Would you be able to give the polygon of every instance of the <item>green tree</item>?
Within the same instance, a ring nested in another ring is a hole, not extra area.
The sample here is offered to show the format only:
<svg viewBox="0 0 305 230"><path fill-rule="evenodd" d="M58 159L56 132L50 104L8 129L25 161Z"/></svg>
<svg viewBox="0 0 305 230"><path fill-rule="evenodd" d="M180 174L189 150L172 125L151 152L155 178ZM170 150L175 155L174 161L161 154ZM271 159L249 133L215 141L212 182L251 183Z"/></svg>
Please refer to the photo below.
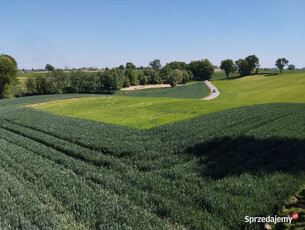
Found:
<svg viewBox="0 0 305 230"><path fill-rule="evenodd" d="M259 69L259 59L254 55L250 55L244 59L240 59L236 61L235 60L236 68L240 74L240 76L244 76L252 74L250 73L255 70L256 72L257 73Z"/></svg>
<svg viewBox="0 0 305 230"><path fill-rule="evenodd" d="M161 79L165 82L167 82L168 75L172 72L172 67L171 69L170 65L167 64L163 67L162 67L159 74Z"/></svg>
<svg viewBox="0 0 305 230"><path fill-rule="evenodd" d="M46 81L46 77L41 75L36 77L35 76L36 89L36 93L41 95L43 94L47 94L48 90L47 92Z"/></svg>
<svg viewBox="0 0 305 230"><path fill-rule="evenodd" d="M171 68L172 69L186 70L188 67L188 66L185 62L181 62L176 61L172 62L171 62L166 65L169 65Z"/></svg>
<svg viewBox="0 0 305 230"><path fill-rule="evenodd" d="M136 73L133 69L127 69L125 73L125 75L128 79L129 77L130 85L134 86L139 84L138 79L138 77Z"/></svg>
<svg viewBox="0 0 305 230"><path fill-rule="evenodd" d="M207 59L204 60L194 61L193 61L189 64L189 68L193 74L195 78L199 79L200 80L209 80L214 72L214 67L211 62Z"/></svg>
<svg viewBox="0 0 305 230"><path fill-rule="evenodd" d="M235 71L238 71L240 74L240 67L239 69L240 65L240 64L243 59L238 59L240 60L236 60L235 63Z"/></svg>
<svg viewBox="0 0 305 230"><path fill-rule="evenodd" d="M33 95L37 94L36 78L32 76L28 78L26 82L27 94Z"/></svg>
<svg viewBox="0 0 305 230"><path fill-rule="evenodd" d="M100 77L95 73L87 73L80 71L73 71L70 76L70 87L65 87L64 89L66 93L99 93L100 89Z"/></svg>
<svg viewBox="0 0 305 230"><path fill-rule="evenodd" d="M85 77L85 73L79 70L77 71L72 71L70 75L70 88L71 86L70 92L73 93L79 93L83 91L85 82L84 81Z"/></svg>
<svg viewBox="0 0 305 230"><path fill-rule="evenodd" d="M124 65L120 65L119 68L119 69L124 70L125 66L124 68Z"/></svg>
<svg viewBox="0 0 305 230"><path fill-rule="evenodd" d="M250 73L256 69L260 68L259 67L259 59L254 55L249 55L251 56L247 56L245 59L248 63L250 71Z"/></svg>
<svg viewBox="0 0 305 230"><path fill-rule="evenodd" d="M173 70L169 75L168 78L167 82L168 81L171 86L171 87L175 87L178 84L182 82L183 75L182 71L181 71L177 69Z"/></svg>
<svg viewBox="0 0 305 230"><path fill-rule="evenodd" d="M63 91L68 85L68 79L66 73L62 70L60 69L56 69L58 70L54 70L46 75L46 84L47 92L51 94L63 93Z"/></svg>
<svg viewBox="0 0 305 230"><path fill-rule="evenodd" d="M100 91L100 79L95 72L90 74L85 74L85 76L84 80L85 84L84 83L83 88L81 92L86 93L99 93Z"/></svg>
<svg viewBox="0 0 305 230"><path fill-rule="evenodd" d="M239 73L240 73L240 76L244 76L252 74L251 73L251 68L248 62L249 61L247 61L244 59L240 59L235 62Z"/></svg>
<svg viewBox="0 0 305 230"><path fill-rule="evenodd" d="M291 64L289 65L288 66L288 70L295 70L296 69L295 65Z"/></svg>
<svg viewBox="0 0 305 230"><path fill-rule="evenodd" d="M161 68L162 67L161 63L159 59L154 59L154 60L149 63L149 64L152 68L154 70L158 72Z"/></svg>
<svg viewBox="0 0 305 230"><path fill-rule="evenodd" d="M17 63L15 59L11 56L9 55L4 54L0 55L0 56L4 56L8 58L9 58L16 68L18 71Z"/></svg>
<svg viewBox="0 0 305 230"><path fill-rule="evenodd" d="M275 64L278 69L280 70L280 74L281 74L284 67L285 66L290 62L286 59L284 58L280 58L278 59L277 59Z"/></svg>
<svg viewBox="0 0 305 230"><path fill-rule="evenodd" d="M48 64L46 64L45 69L48 71L54 71L55 69L52 65Z"/></svg>
<svg viewBox="0 0 305 230"><path fill-rule="evenodd" d="M17 82L17 73L18 71L17 64L14 58L8 55L0 55L0 99L1 99L6 97L8 92L11 85L12 84Z"/></svg>
<svg viewBox="0 0 305 230"><path fill-rule="evenodd" d="M146 76L148 80L148 84L159 84L164 82L160 79L160 78L158 73L152 69L145 69L144 71L144 75Z"/></svg>
<svg viewBox="0 0 305 230"><path fill-rule="evenodd" d="M138 73L138 77L137 75L139 82L139 84L142 85L146 85L148 81L147 77L145 76L143 71L139 71Z"/></svg>
<svg viewBox="0 0 305 230"><path fill-rule="evenodd" d="M126 65L126 69L131 69L136 70L136 66L132 63L131 62L127 62Z"/></svg>
<svg viewBox="0 0 305 230"><path fill-rule="evenodd" d="M101 85L101 91L104 93L113 93L116 91L121 89L123 84L124 77L125 77L122 71L121 70L117 70L111 69L113 70L108 70L104 72L100 73L99 73Z"/></svg>
<svg viewBox="0 0 305 230"><path fill-rule="evenodd" d="M189 80L193 80L194 79L194 75L193 74L190 70L187 70L187 72L189 76Z"/></svg>
<svg viewBox="0 0 305 230"><path fill-rule="evenodd" d="M189 82L190 78L189 72L185 70L182 70L182 79L181 83L183 84L187 84L185 83Z"/></svg>
<svg viewBox="0 0 305 230"><path fill-rule="evenodd" d="M221 63L220 68L225 71L227 78L229 78L230 73L234 73L235 71L236 66L235 65L232 59L228 59L221 61Z"/></svg>
<svg viewBox="0 0 305 230"><path fill-rule="evenodd" d="M126 87L130 87L131 85L130 80L128 76L125 76L124 78L123 87L125 88Z"/></svg>

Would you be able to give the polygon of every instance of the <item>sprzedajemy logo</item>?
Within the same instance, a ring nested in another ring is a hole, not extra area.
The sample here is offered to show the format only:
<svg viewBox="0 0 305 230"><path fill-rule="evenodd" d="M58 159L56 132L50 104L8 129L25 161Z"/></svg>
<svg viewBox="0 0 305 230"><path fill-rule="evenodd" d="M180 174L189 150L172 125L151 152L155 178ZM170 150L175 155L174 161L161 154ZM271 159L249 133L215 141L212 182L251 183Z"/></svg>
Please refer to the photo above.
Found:
<svg viewBox="0 0 305 230"><path fill-rule="evenodd" d="M256 223L275 223L273 224L282 223L287 223L291 224L291 223L293 219L295 220L299 218L299 214L298 213L294 213L290 216L284 217L278 217L277 215L273 216L261 217L255 217L245 216L245 223L251 223L249 224Z"/></svg>

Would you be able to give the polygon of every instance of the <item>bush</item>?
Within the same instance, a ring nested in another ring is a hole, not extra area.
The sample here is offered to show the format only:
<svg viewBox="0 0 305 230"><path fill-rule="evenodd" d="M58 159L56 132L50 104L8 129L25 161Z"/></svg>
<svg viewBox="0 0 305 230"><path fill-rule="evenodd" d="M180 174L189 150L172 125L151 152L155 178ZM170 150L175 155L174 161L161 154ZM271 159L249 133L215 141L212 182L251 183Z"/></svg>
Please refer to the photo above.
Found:
<svg viewBox="0 0 305 230"><path fill-rule="evenodd" d="M296 69L295 65L291 64L289 65L288 66L288 70L295 70Z"/></svg>
<svg viewBox="0 0 305 230"><path fill-rule="evenodd" d="M31 77L28 78L26 82L27 94L33 95L37 94L37 91L36 78L31 76Z"/></svg>
<svg viewBox="0 0 305 230"><path fill-rule="evenodd" d="M37 94L47 94L46 84L46 80L45 76L39 76L35 78L36 84L36 90Z"/></svg>

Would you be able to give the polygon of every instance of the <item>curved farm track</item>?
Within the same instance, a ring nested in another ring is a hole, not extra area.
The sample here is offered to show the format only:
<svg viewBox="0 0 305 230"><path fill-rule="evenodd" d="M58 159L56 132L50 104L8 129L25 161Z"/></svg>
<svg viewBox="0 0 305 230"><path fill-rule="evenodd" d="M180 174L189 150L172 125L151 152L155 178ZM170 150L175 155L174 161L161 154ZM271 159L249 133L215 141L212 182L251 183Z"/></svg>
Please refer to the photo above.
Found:
<svg viewBox="0 0 305 230"><path fill-rule="evenodd" d="M206 80L205 83L210 89L211 93L210 95L202 99L203 100L211 100L217 98L220 94L219 90L213 85L210 81Z"/></svg>

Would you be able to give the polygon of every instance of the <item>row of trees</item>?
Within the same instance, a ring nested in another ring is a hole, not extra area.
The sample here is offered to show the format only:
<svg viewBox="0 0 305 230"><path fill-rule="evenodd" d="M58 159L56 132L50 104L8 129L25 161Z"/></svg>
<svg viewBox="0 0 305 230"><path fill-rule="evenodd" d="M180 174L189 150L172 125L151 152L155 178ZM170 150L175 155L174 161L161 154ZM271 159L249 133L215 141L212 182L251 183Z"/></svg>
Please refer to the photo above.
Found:
<svg viewBox="0 0 305 230"><path fill-rule="evenodd" d="M54 94L69 93L112 93L124 87L139 85L152 84L167 83L174 87L178 84L183 83L183 84L189 81L191 73L184 70L175 69L168 74L165 79L160 78L158 72L152 69L146 69L142 71L136 71L130 68L126 69L115 68L113 69L108 69L103 72L91 73L79 71L65 72L62 70L58 70L49 71L46 75L42 75L35 77L29 77L26 83L27 93L29 95Z"/></svg>
<svg viewBox="0 0 305 230"><path fill-rule="evenodd" d="M259 70L260 64L259 65L259 60L255 55L251 55L249 56L248 56L244 59L240 59L236 61L235 60L235 64L232 59L227 59L222 61L220 67L221 69L225 71L227 78L228 78L230 74L235 72L238 71L240 75L241 76L245 76L255 72L256 74ZM278 58L275 64L276 66L280 71L281 74L283 69L287 64L288 66L288 70L295 70L295 66L293 65L288 65L289 61L287 59L283 58Z"/></svg>
<svg viewBox="0 0 305 230"><path fill-rule="evenodd" d="M48 72L46 76L30 77L26 84L28 94L79 93L111 93L124 87L139 85L154 84L160 84L164 83L169 84L173 87L179 84L184 84L193 79L198 80L209 80L214 72L215 66L207 59L189 62L189 64L178 61L167 63L163 68L159 59L155 59L149 63L149 67L139 69L133 63L129 62L116 68L110 69L106 68L105 72L91 73L87 73L79 71L65 72L62 70L56 70L52 65L47 64L45 68ZM11 84L17 82L17 64L13 57L6 55L0 55L0 98L4 98L7 94ZM234 62L230 59L222 60L220 68L225 71L228 78L231 73L238 71L241 76L249 75L253 73L257 73L259 69L259 59L254 55L250 55L244 59L240 59ZM279 58L276 62L276 66L282 71L285 66L289 63L285 58ZM295 69L295 65L289 65L287 69Z"/></svg>
<svg viewBox="0 0 305 230"><path fill-rule="evenodd" d="M108 70L103 72L95 73L87 73L80 71L75 71L67 73L62 70L57 69L49 72L44 76L33 77L29 77L26 83L27 93L29 95L53 94L72 93L112 93L117 90L121 88L123 84L124 77L123 71L119 70Z"/></svg>
<svg viewBox="0 0 305 230"><path fill-rule="evenodd" d="M142 70L136 70L136 66L129 61L125 66L121 65L119 67L111 69L106 68L105 72L87 73L80 71L73 71L68 73L61 70L56 69L48 63L45 68L48 72L45 76L31 77L26 81L27 95L44 94L77 93L112 93L124 87L139 85L154 84L169 84L173 87L179 84L184 84L193 79L194 77L194 72L198 77L195 79L210 79L215 67L207 60L195 61L188 64L181 62L171 62L162 67L159 59L156 59L149 63L150 67Z"/></svg>
<svg viewBox="0 0 305 230"><path fill-rule="evenodd" d="M222 61L220 67L221 69L225 71L227 78L228 78L230 74L236 72L234 71L238 71L240 75L240 76L244 76L249 75L254 72L257 73L259 69L260 63L259 65L259 60L255 55L251 55L249 56L248 56L244 59L240 59L236 61L235 60L235 64L232 59L227 59Z"/></svg>
<svg viewBox="0 0 305 230"><path fill-rule="evenodd" d="M210 61L206 59L205 60L193 61L188 64L184 62L178 62L178 61L167 63L163 68L159 59L155 59L149 63L150 68L147 68L143 70L144 76L153 76L154 80L152 82L153 84L158 83L169 83L173 77L173 75L182 75L181 82L178 82L183 84L194 78L194 75L196 80L209 80L214 72L214 67ZM128 70L135 70L136 66L132 63L128 61L125 68L122 64L119 68L122 69L126 68ZM171 75L174 71L176 74ZM182 71L180 72L174 70Z"/></svg>

